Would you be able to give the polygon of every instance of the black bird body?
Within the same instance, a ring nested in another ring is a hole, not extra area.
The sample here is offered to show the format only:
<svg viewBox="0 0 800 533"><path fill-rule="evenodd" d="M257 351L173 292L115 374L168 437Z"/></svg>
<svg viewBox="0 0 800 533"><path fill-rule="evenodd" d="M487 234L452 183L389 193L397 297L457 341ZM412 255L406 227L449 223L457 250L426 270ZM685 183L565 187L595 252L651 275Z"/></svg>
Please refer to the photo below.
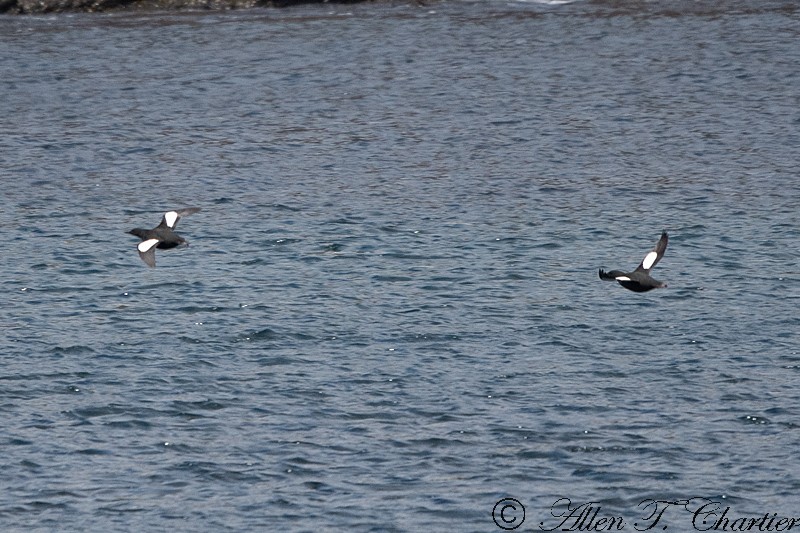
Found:
<svg viewBox="0 0 800 533"><path fill-rule="evenodd" d="M168 212L162 217L161 223L156 227L152 229L135 228L127 232L138 237L142 240L137 246L140 257L148 266L155 267L155 249L169 249L184 245L188 246L188 242L174 231L176 225L180 218L200 211L200 208L187 208Z"/></svg>
<svg viewBox="0 0 800 533"><path fill-rule="evenodd" d="M655 247L647 254L639 265L634 271L626 273L619 270L605 271L599 268L599 275L600 279L608 281L616 281L625 288L635 292L646 292L653 289L660 288L665 288L669 285L650 276L650 272L664 255L668 242L668 233L664 231Z"/></svg>

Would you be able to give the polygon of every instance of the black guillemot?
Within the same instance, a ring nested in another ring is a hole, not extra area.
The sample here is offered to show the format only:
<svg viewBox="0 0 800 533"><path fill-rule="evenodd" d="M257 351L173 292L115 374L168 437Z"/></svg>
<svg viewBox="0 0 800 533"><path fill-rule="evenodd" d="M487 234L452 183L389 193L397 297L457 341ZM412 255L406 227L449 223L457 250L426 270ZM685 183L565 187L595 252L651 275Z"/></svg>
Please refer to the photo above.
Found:
<svg viewBox="0 0 800 533"><path fill-rule="evenodd" d="M173 231L180 218L200 211L200 208L187 208L183 209L166 212L160 224L152 230L136 228L127 232L138 237L142 240L137 246L140 258L150 267L156 267L155 256L155 248L170 249L182 245L188 245L187 241Z"/></svg>
<svg viewBox="0 0 800 533"><path fill-rule="evenodd" d="M633 272L627 273L618 270L614 270L607 272L599 268L599 275L600 279L610 281L616 281L625 288L635 292L645 292L657 288L667 288L667 284L651 277L650 272L664 255L668 242L668 234L664 230L658 242L652 251L648 252L640 264Z"/></svg>

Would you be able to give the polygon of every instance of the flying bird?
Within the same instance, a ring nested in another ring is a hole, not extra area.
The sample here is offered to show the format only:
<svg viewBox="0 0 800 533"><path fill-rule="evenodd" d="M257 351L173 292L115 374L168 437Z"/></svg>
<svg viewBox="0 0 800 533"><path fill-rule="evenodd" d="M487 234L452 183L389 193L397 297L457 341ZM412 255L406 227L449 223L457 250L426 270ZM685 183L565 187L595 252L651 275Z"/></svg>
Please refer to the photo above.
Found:
<svg viewBox="0 0 800 533"><path fill-rule="evenodd" d="M140 258L150 267L156 267L155 254L155 249L169 249L184 245L188 246L188 242L178 234L173 231L178 221L183 217L200 211L200 208L185 208L178 210L170 211L164 214L161 222L158 226L151 230L138 228L132 229L128 233L138 237L142 240L137 246Z"/></svg>
<svg viewBox="0 0 800 533"><path fill-rule="evenodd" d="M612 270L607 272L599 268L599 275L600 279L608 281L616 281L625 288L635 292L644 292L658 288L667 288L667 284L651 277L650 272L661 259L665 252L668 242L668 234L664 230L659 240L652 251L648 252L637 268L632 272L626 273L619 270Z"/></svg>

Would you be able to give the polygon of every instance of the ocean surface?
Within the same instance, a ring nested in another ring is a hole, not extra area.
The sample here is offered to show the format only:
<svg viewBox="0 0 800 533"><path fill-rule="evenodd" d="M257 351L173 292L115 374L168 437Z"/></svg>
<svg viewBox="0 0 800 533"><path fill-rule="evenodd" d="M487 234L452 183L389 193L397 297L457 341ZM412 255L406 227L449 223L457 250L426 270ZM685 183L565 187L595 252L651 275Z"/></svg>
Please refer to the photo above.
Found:
<svg viewBox="0 0 800 533"><path fill-rule="evenodd" d="M800 517L800 7L794 2L520 2L499 0L316 6L225 12L78 14L0 18L0 330L0 529L4 532L93 531L500 532L566 528L589 508L630 531L653 523L652 510L672 503L652 530L692 531L734 517ZM176 226L189 247L157 251L158 268L150 269L138 258L132 227L154 228L168 209L201 207ZM598 279L597 268L632 270L665 229L670 245L652 275L670 286L639 295Z"/></svg>

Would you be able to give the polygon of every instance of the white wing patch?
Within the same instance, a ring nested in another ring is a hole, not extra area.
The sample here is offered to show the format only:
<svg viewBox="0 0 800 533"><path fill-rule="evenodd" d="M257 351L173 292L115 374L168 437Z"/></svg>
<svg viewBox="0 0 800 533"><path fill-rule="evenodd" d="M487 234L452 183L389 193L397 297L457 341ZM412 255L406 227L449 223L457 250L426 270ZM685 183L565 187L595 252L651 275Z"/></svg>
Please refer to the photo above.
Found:
<svg viewBox="0 0 800 533"><path fill-rule="evenodd" d="M158 239L149 239L139 243L137 247L140 253L144 253L148 251L160 242Z"/></svg>
<svg viewBox="0 0 800 533"><path fill-rule="evenodd" d="M174 211L170 211L170 212L165 213L164 218L169 228L174 228L175 225L179 217L178 213Z"/></svg>
<svg viewBox="0 0 800 533"><path fill-rule="evenodd" d="M657 251L650 251L645 257L642 262L642 269L648 270L652 267L658 256Z"/></svg>
<svg viewBox="0 0 800 533"><path fill-rule="evenodd" d="M618 276L620 277L616 277L615 280L620 281L630 281L630 278L626 276Z"/></svg>

